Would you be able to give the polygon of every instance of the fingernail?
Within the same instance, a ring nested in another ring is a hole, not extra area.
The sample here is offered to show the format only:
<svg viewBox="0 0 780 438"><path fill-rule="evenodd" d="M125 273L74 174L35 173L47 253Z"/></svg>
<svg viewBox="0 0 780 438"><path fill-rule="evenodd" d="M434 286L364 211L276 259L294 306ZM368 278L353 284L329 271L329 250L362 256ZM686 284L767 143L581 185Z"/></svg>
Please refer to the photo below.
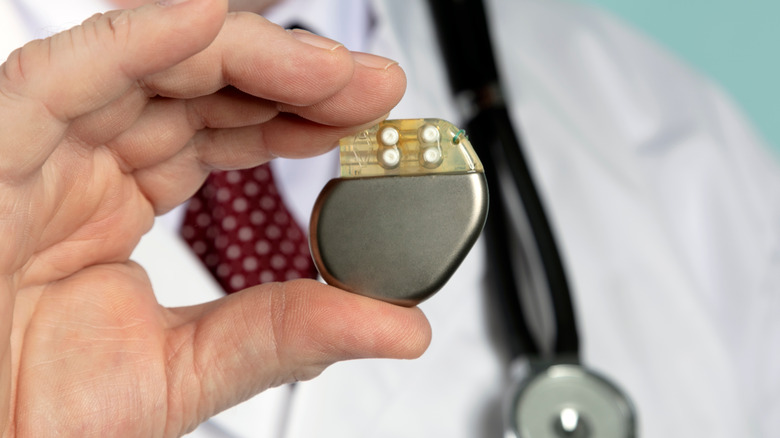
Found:
<svg viewBox="0 0 780 438"><path fill-rule="evenodd" d="M304 43L320 48L332 51L344 46L341 43L301 29L293 29L287 31L298 40Z"/></svg>
<svg viewBox="0 0 780 438"><path fill-rule="evenodd" d="M386 70L392 66L398 64L398 62L387 58L367 53L361 52L352 52L353 59L358 63L362 65L370 68Z"/></svg>

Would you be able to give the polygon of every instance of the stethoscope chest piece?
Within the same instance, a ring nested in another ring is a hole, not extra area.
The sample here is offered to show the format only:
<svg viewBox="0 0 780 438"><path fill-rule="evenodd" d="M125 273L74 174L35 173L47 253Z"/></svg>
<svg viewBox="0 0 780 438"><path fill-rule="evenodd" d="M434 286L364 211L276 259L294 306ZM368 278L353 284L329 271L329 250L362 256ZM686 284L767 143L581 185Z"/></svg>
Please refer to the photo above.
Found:
<svg viewBox="0 0 780 438"><path fill-rule="evenodd" d="M578 365L568 364L556 364L536 371L512 387L508 396L505 414L506 420L506 438L630 438L635 436L635 421L634 410L627 398L618 387L601 376Z"/></svg>

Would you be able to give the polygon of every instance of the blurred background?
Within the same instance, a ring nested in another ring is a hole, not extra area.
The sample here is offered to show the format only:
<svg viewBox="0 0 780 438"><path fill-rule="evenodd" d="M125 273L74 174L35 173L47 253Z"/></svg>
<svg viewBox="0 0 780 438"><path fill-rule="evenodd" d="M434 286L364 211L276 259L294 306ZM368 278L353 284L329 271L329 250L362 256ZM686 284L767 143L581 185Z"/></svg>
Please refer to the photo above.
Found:
<svg viewBox="0 0 780 438"><path fill-rule="evenodd" d="M729 92L773 150L780 157L780 87L777 82L780 78L780 27L777 22L780 15L780 0L574 0L599 6L624 19L685 60L695 68L709 76Z"/></svg>

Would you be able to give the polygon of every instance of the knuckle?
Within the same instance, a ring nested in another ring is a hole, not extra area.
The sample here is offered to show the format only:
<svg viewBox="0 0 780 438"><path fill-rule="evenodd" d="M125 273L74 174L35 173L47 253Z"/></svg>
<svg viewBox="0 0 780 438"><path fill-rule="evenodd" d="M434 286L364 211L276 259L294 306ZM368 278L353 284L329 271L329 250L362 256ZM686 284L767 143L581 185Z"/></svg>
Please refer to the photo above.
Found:
<svg viewBox="0 0 780 438"><path fill-rule="evenodd" d="M21 81L24 81L24 71L22 59L22 53L25 48L18 48L11 53L3 64L0 72L3 83L3 86L0 86L0 91L7 93L9 92L4 89L7 87L16 84Z"/></svg>
<svg viewBox="0 0 780 438"><path fill-rule="evenodd" d="M71 50L75 53L83 50L92 55L104 53L110 46L110 50L118 52L125 50L131 36L131 31L134 12L130 10L115 10L96 14L84 21L81 25L55 36L55 38L62 37L66 38Z"/></svg>
<svg viewBox="0 0 780 438"><path fill-rule="evenodd" d="M0 89L5 95L14 95L21 94L32 73L44 67L49 57L51 49L51 39L34 40L13 51L2 65Z"/></svg>
<svg viewBox="0 0 780 438"><path fill-rule="evenodd" d="M94 36L96 43L102 43L104 40L111 41L116 49L121 50L126 46L130 39L134 11L130 10L117 10L104 13L93 21ZM103 33L109 34L104 36Z"/></svg>

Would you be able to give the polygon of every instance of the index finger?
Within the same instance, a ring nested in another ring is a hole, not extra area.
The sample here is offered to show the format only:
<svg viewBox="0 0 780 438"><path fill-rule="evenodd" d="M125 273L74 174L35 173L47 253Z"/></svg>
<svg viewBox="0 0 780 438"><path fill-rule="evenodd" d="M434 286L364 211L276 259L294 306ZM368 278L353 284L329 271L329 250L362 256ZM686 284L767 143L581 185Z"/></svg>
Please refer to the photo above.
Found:
<svg viewBox="0 0 780 438"><path fill-rule="evenodd" d="M241 13L229 15L224 27L213 43L202 52L168 70L144 79L144 85L155 93L166 97L193 98L214 93L228 85L235 87L247 94L275 104L277 110L296 114L306 119L326 125L341 126L359 125L375 119L389 111L388 103L396 104L405 88L405 77L395 61L370 54L349 52L341 43L310 33L298 30L288 31L256 14Z"/></svg>
<svg viewBox="0 0 780 438"><path fill-rule="evenodd" d="M230 13L221 32L210 46L195 56L169 69L144 79L144 85L161 96L179 98L191 98L211 94L228 85L232 85L248 94L272 101L301 106L311 105L333 95L347 84L353 76L354 63L351 54L341 43L313 34L296 30L288 31L259 15L251 13Z"/></svg>
<svg viewBox="0 0 780 438"><path fill-rule="evenodd" d="M0 122L3 126L3 139L0 145L0 181L18 179L41 166L62 138L70 121L105 105L124 94L139 78L170 67L207 47L220 30L227 12L227 0L189 0L171 5L167 2L147 5L131 11L117 11L94 17L81 25L47 39L34 41L13 52L0 69Z"/></svg>
<svg viewBox="0 0 780 438"><path fill-rule="evenodd" d="M143 6L134 10L113 11L90 18L81 25L43 40L33 41L12 53L4 65L0 86L4 94L37 100L43 104L53 116L62 121L68 121L98 108L120 96L140 78L168 68L202 50L212 42L223 25L227 10L227 1L188 0L172 6L166 6L169 2L160 2Z"/></svg>

